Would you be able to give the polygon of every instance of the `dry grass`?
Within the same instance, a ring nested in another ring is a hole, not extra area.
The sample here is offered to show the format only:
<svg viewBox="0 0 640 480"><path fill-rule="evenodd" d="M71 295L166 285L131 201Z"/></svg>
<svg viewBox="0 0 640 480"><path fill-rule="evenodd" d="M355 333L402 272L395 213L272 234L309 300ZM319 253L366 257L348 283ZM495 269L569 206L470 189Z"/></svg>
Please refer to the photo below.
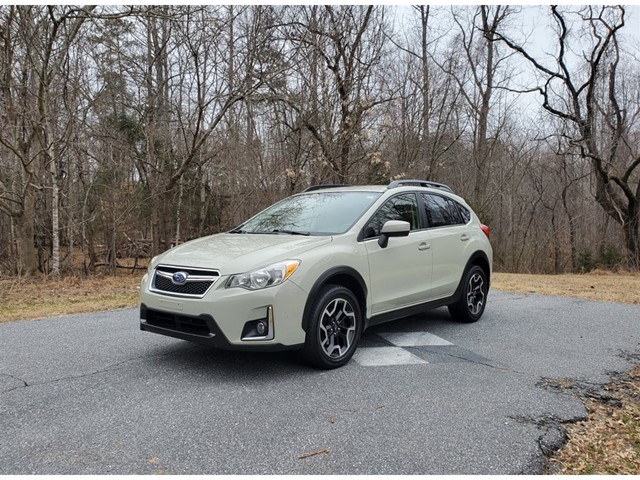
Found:
<svg viewBox="0 0 640 480"><path fill-rule="evenodd" d="M133 275L120 273L116 276L104 276L82 279L75 277L69 277L59 280L53 280L40 278L19 280L13 279L0 279L0 323L21 320L52 317L70 314L102 311L136 306L138 298L138 292L137 287L142 276L141 272Z"/></svg>
<svg viewBox="0 0 640 480"><path fill-rule="evenodd" d="M565 474L632 474L636 475L640 473L640 365L629 373L628 379L610 384L606 389L616 398L621 401L622 406L612 406L589 398L586 403L588 414L587 420L567 425L568 444L552 457L550 472Z"/></svg>
<svg viewBox="0 0 640 480"><path fill-rule="evenodd" d="M496 290L510 292L531 293L577 297L592 300L636 304L640 305L640 273L615 273L598 270L588 274L537 275L500 273L494 273L491 287Z"/></svg>

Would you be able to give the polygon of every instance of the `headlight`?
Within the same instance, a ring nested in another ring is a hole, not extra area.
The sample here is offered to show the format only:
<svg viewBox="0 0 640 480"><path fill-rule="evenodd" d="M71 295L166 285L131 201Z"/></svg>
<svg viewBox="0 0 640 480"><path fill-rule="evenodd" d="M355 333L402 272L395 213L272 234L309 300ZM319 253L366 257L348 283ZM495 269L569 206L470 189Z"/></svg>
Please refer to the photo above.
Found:
<svg viewBox="0 0 640 480"><path fill-rule="evenodd" d="M300 260L289 260L278 263L249 272L230 276L226 286L227 288L240 287L251 290L257 290L278 285L282 283L291 276L300 264Z"/></svg>

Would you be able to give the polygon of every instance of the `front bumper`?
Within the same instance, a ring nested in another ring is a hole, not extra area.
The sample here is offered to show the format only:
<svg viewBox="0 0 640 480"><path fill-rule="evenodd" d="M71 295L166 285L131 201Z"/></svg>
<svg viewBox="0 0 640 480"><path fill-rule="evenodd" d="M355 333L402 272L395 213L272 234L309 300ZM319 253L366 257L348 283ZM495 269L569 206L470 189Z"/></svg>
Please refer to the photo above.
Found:
<svg viewBox="0 0 640 480"><path fill-rule="evenodd" d="M208 315L202 315L198 317L187 317L175 314L168 314L147 309L146 305L140 304L140 327L141 331L147 331L194 342L200 344L226 350L269 351L281 351L301 348L304 344L294 345L284 345L272 342L262 343L255 341L232 345L217 324L214 318ZM186 321L195 319L200 323L206 323L208 332L193 333L189 331L188 327L185 328ZM162 320L155 319L151 320L153 316L162 318Z"/></svg>
<svg viewBox="0 0 640 480"><path fill-rule="evenodd" d="M161 334L223 349L238 350L267 351L297 349L304 345L305 333L302 327L302 317L307 296L305 292L292 282L288 281L278 286L256 291L250 291L240 288L225 288L226 278L220 278L202 299L163 295L149 290L150 277L146 274L142 281L140 291L140 330ZM247 323L268 318L271 317L273 338L243 340L243 331Z"/></svg>

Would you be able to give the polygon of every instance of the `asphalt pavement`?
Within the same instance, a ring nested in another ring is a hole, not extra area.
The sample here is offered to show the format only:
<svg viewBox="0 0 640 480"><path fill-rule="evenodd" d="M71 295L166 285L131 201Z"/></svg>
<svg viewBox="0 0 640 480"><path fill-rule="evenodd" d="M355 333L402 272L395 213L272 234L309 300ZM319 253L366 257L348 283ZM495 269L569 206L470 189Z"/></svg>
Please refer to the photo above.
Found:
<svg viewBox="0 0 640 480"><path fill-rule="evenodd" d="M367 330L356 355L346 367L330 371L313 370L302 363L295 353L244 353L220 351L139 330L137 309L0 324L0 474L499 474L540 473L546 454L563 443L562 422L583 418L586 414L579 392L596 391L616 373L627 370L640 360L640 306L585 301L580 299L492 292L483 318L476 324L454 324L445 308Z"/></svg>

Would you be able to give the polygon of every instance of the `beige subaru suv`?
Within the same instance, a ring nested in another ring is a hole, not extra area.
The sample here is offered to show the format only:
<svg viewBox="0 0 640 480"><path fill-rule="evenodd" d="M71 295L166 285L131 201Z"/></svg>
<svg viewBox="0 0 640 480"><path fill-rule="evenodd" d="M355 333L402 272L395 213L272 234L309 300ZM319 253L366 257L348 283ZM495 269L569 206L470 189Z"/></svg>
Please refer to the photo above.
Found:
<svg viewBox="0 0 640 480"><path fill-rule="evenodd" d="M308 362L319 368L333 368L345 365L353 355L362 332L368 327L419 313L431 308L447 306L454 321L475 322L482 316L486 305L492 268L492 250L489 240L489 231L463 199L445 185L424 180L402 180L383 186L315 186L276 203L230 231L201 238L177 246L154 258L142 280L140 291L140 325L143 330L226 349L267 350L301 349Z"/></svg>

